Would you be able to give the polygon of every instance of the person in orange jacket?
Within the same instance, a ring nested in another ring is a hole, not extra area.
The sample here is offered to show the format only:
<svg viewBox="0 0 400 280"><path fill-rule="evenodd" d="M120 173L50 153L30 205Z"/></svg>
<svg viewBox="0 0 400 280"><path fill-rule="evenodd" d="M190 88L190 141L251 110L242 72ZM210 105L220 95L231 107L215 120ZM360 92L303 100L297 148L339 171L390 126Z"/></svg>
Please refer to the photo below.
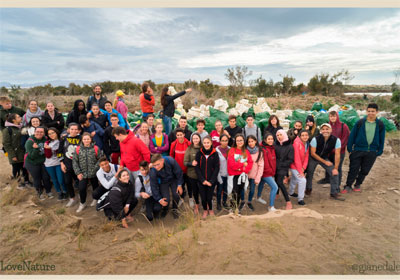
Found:
<svg viewBox="0 0 400 280"><path fill-rule="evenodd" d="M144 82L142 85L142 92L139 97L140 104L143 116L143 117L147 117L149 114L153 114L154 112L153 106L155 105L155 101L153 93L153 91L150 86L148 82Z"/></svg>

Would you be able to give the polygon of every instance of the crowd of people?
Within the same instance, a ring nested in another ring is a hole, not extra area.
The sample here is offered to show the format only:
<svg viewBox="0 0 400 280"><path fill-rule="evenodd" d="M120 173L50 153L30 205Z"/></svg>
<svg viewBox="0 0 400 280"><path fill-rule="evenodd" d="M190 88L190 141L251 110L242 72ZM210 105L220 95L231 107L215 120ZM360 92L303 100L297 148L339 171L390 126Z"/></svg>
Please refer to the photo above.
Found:
<svg viewBox="0 0 400 280"><path fill-rule="evenodd" d="M187 195L189 207L203 218L215 215L213 201L215 196L217 211L235 209L241 212L244 207L254 210L253 200L270 211L275 211L275 202L281 194L286 203L285 209L292 209L291 197L297 200L299 206L306 205L305 198L312 195L314 171L318 165L325 169L325 177L316 183L330 185L330 199L345 201L344 194L361 191L362 184L377 158L384 152L385 127L377 117L378 106L372 103L367 106L367 116L359 120L351 131L340 119L338 112L329 111L329 122L318 127L313 115L309 115L304 123L296 121L291 129L284 131L277 115L271 115L266 129L262 132L254 122L254 115L248 114L244 129L236 125L236 116L229 115L229 125L224 128L220 120L215 121L215 129L209 135L205 128L205 121L199 118L196 123L196 131L189 131L185 115L180 117L177 127L173 131L171 119L175 110L174 99L191 92L190 88L178 93L171 87L164 87L161 94L161 121L156 121L154 115L155 99L150 85L144 82L139 98L143 117L141 123L131 128L127 121L128 108L124 100L124 92L117 90L114 101L109 101L102 93L101 87L96 85L86 103L82 99L76 100L65 121L52 102L48 102L44 111L38 106L37 100L31 100L26 111L13 105L9 97L0 97L0 127L2 131L3 148L12 166L11 179L18 180L18 189L34 187L40 200L54 198L53 186L59 201L67 201L66 207L77 205L76 213L81 213L87 206L88 187L92 186L91 206L104 213L109 219L121 220L125 228L133 218L131 213L140 201L148 221L167 216L171 204L173 218L179 218L178 210ZM342 185L342 169L346 148L349 153L350 164L346 182ZM268 202L262 198L265 183L270 189Z"/></svg>

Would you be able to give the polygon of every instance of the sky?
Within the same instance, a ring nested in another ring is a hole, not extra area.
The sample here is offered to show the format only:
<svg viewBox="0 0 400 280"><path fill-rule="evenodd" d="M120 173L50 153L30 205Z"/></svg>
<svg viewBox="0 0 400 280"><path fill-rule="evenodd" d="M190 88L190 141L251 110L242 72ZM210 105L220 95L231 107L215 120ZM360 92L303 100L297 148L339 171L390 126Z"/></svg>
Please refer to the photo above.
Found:
<svg viewBox="0 0 400 280"><path fill-rule="evenodd" d="M131 81L140 82L146 80L173 82L209 79L213 82L225 85L229 83L224 76L228 68L245 65L253 72L249 80L262 76L266 79L281 80L281 76L290 75L296 79L295 83L307 83L312 76L319 73L334 73L343 69L349 70L355 77L350 84L390 84L395 82L394 70L400 69L400 9L331 8L262 8L252 9L248 8L164 9L123 8L53 9L38 8L32 9L15 9L1 8L0 13L0 81L15 84L43 82L56 80L115 81Z"/></svg>

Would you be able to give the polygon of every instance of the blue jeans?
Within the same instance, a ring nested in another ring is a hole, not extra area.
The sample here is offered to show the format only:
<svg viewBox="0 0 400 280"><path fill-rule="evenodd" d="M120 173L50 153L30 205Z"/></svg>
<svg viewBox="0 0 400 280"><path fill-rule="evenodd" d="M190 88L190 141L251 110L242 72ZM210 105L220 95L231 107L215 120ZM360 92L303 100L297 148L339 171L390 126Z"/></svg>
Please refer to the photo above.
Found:
<svg viewBox="0 0 400 280"><path fill-rule="evenodd" d="M248 197L248 201L250 204L254 195L255 189L255 179L249 179L249 185L250 189ZM244 203L245 197L245 193L244 188L241 193L241 199Z"/></svg>
<svg viewBox="0 0 400 280"><path fill-rule="evenodd" d="M61 165L56 165L58 166L46 167L47 174L48 173L50 176L52 181L57 192L58 193L60 193L61 192L60 187L62 188L62 192L67 194L67 190L64 181L64 177L63 173L61 169Z"/></svg>
<svg viewBox="0 0 400 280"><path fill-rule="evenodd" d="M278 187L274 179L274 177L263 177L258 187L258 193L257 198L261 197L262 192L264 185L264 183L267 183L270 187L271 188L270 195L270 205L271 207L274 206L274 203L277 191L278 191Z"/></svg>
<svg viewBox="0 0 400 280"><path fill-rule="evenodd" d="M152 113L144 113L143 111L142 116L144 117L146 117L150 114L154 114Z"/></svg>
<svg viewBox="0 0 400 280"><path fill-rule="evenodd" d="M163 119L164 129L166 134L169 135L172 130L172 121L170 117L164 115Z"/></svg>
<svg viewBox="0 0 400 280"><path fill-rule="evenodd" d="M223 191L223 203L226 203L227 199L227 179L229 178L221 176L223 183L221 184L218 183L217 188L217 204L221 204L221 195Z"/></svg>

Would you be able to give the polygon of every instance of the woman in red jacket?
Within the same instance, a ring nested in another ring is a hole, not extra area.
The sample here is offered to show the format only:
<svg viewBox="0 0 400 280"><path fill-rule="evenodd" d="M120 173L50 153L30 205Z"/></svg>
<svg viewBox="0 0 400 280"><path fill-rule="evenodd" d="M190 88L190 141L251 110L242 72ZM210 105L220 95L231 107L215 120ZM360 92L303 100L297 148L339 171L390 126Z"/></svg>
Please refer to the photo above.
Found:
<svg viewBox="0 0 400 280"><path fill-rule="evenodd" d="M293 197L298 197L298 205L305 205L304 198L305 189L306 185L306 180L304 172L307 168L309 156L309 142L308 144L309 136L309 130L301 130L299 133L299 137L296 137L293 144L294 152L294 162L290 166L290 168L292 175L290 182L289 195ZM296 185L298 185L298 195L294 192Z"/></svg>
<svg viewBox="0 0 400 280"><path fill-rule="evenodd" d="M274 179L276 171L276 158L274 144L274 138L271 133L267 132L264 137L264 139L261 144L261 147L263 151L264 159L264 170L261 181L258 187L257 201L265 205L268 203L261 198L263 188L265 183L269 185L271 189L270 194L270 202L269 211L276 211L274 205L276 194L278 190L278 187Z"/></svg>
<svg viewBox="0 0 400 280"><path fill-rule="evenodd" d="M215 130L214 130L210 133L210 137L212 138L213 147L216 148L220 145L220 136L223 134L229 134L225 131L227 130L224 130L222 122L220 120L216 120L215 125Z"/></svg>
<svg viewBox="0 0 400 280"><path fill-rule="evenodd" d="M229 179L228 177L228 189L232 189L232 207L236 208L240 206L241 193L248 184L248 179L247 175L250 171L252 169L253 163L251 156L249 152L245 146L245 139L243 134L237 134L234 139L233 147L229 150L227 162Z"/></svg>

